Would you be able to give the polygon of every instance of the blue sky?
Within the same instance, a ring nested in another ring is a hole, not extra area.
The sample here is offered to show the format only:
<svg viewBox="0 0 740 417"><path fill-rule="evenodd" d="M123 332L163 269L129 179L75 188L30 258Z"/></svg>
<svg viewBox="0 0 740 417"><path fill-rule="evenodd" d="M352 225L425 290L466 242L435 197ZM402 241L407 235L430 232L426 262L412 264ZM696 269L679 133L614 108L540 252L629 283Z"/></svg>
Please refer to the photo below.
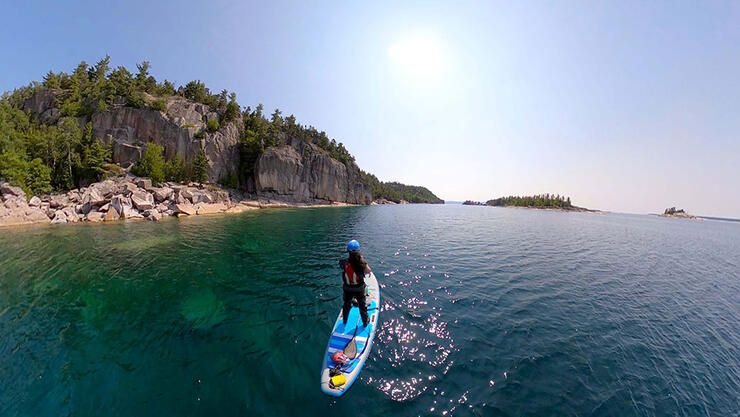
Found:
<svg viewBox="0 0 740 417"><path fill-rule="evenodd" d="M70 72L81 59L93 63L108 53L114 64L134 69L137 62L150 60L154 76L182 83L201 78L213 91L234 90L243 106L263 103L267 109L277 108L345 143L362 168L385 180L424 185L446 200L485 199L509 194L558 193L570 195L576 204L608 210L640 213L657 212L674 205L698 214L740 217L740 3L734 2L280 2L17 2L4 4L0 29L0 90L6 91L39 79L49 70Z"/></svg>

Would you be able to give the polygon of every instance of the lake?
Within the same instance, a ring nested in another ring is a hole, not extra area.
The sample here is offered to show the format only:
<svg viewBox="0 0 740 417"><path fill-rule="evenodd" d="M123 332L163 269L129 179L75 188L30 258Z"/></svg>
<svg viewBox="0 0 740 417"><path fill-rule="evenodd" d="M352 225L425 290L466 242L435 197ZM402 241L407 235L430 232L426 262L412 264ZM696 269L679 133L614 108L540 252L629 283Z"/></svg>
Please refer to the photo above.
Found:
<svg viewBox="0 0 740 417"><path fill-rule="evenodd" d="M738 416L740 408L740 223L684 220L634 215L575 213L453 205L405 205L267 210L217 217L199 217L151 223L89 224L0 229L0 416L266 415L487 416ZM381 285L382 308L375 343L361 376L348 393L339 399L322 395L318 384L327 337L341 307L341 282L337 264L349 239L357 238Z"/></svg>

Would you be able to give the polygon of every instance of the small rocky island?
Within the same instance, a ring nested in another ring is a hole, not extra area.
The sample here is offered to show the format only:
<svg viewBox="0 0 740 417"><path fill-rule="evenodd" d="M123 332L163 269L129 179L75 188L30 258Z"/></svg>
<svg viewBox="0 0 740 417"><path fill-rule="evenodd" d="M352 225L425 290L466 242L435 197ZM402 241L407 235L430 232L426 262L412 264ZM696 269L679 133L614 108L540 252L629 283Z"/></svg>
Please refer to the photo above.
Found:
<svg viewBox="0 0 740 417"><path fill-rule="evenodd" d="M693 215L689 214L682 209L676 209L676 207L672 207L665 209L664 213L659 215L661 217L677 218L694 219L700 219L700 217Z"/></svg>

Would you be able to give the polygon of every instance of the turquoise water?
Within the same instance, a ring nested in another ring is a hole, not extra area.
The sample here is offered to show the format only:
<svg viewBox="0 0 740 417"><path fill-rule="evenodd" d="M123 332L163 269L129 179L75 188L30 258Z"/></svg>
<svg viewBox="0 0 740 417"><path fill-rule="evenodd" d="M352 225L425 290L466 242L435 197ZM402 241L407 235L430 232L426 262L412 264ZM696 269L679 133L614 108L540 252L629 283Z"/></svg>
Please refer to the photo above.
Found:
<svg viewBox="0 0 740 417"><path fill-rule="evenodd" d="M422 205L270 210L227 216L109 225L78 225L0 230L0 416L273 415L361 415L600 416L737 416L740 409L740 224L715 221L691 221L642 216L566 213L483 207ZM376 342L359 380L345 396L336 400L319 392L319 372L328 334L342 303L337 263L346 240L357 237L381 284L382 309Z"/></svg>

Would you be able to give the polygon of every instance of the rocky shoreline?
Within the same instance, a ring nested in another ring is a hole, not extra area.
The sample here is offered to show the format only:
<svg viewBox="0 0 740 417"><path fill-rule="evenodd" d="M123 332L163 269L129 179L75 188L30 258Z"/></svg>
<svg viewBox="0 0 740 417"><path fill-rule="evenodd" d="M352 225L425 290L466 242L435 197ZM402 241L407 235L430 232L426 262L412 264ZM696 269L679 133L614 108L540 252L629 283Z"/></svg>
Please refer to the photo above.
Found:
<svg viewBox="0 0 740 417"><path fill-rule="evenodd" d="M87 222L111 222L123 220L141 220L158 221L168 217L177 217L226 213L238 213L250 210L269 208L342 206L352 205L347 203L324 201L317 201L312 203L283 201L276 199L259 198L251 195L222 189L211 185L194 183L182 184L169 182L153 186L151 179L124 176L95 183L83 188L72 190L66 193L28 197L22 189L4 182L0 183L0 227L39 224L53 224Z"/></svg>
<svg viewBox="0 0 740 417"><path fill-rule="evenodd" d="M701 220L701 217L694 215L686 213L675 213L671 214L663 213L664 214L659 214L657 215L658 217L673 218L688 219Z"/></svg>

